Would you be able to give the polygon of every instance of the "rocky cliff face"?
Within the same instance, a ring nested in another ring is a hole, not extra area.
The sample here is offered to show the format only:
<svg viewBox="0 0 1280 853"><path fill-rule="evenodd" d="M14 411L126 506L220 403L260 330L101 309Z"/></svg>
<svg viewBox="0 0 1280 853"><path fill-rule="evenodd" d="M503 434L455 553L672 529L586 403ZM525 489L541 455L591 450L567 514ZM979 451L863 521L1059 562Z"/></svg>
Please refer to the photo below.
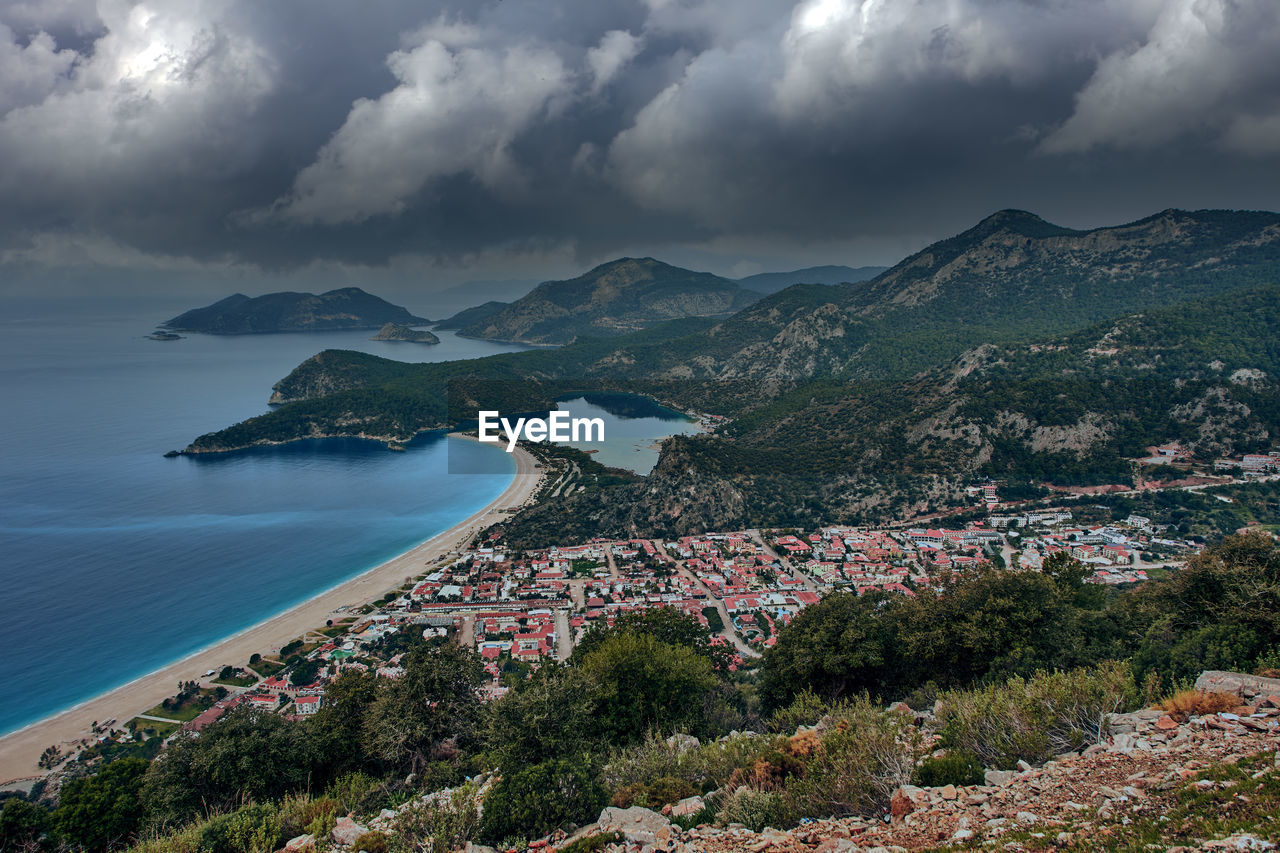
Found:
<svg viewBox="0 0 1280 853"><path fill-rule="evenodd" d="M325 350L309 358L273 386L269 403L275 405L319 397L337 392L366 387L370 384L369 362L377 360L376 357L336 350Z"/></svg>
<svg viewBox="0 0 1280 853"><path fill-rule="evenodd" d="M538 344L566 344L584 336L611 336L639 330L667 320L689 317L728 315L752 303L761 296L721 277L674 267L649 258L637 259L626 258L600 266L575 279L544 283L523 298L463 328L463 334L482 338Z"/></svg>

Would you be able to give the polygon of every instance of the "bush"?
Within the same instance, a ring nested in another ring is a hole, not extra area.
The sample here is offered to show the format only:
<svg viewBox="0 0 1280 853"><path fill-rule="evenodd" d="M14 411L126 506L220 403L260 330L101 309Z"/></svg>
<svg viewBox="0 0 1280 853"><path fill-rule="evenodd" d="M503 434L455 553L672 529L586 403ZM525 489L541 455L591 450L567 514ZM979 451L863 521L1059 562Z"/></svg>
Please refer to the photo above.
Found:
<svg viewBox="0 0 1280 853"><path fill-rule="evenodd" d="M795 696L791 704L775 712L767 724L770 731L789 734L804 726L813 726L830 710L830 706L822 700L811 690L807 688Z"/></svg>
<svg viewBox="0 0 1280 853"><path fill-rule="evenodd" d="M364 813L378 811L385 803L389 794L388 786L383 782L360 771L342 775L332 782L325 793L337 803L337 811L341 813L355 812Z"/></svg>
<svg viewBox="0 0 1280 853"><path fill-rule="evenodd" d="M401 808L394 825L393 848L398 851L427 851L431 853L442 853L461 848L475 838L479 822L479 813L476 800L477 787L469 783L454 790L445 798L440 792Z"/></svg>
<svg viewBox="0 0 1280 853"><path fill-rule="evenodd" d="M1136 703L1137 692L1128 665L1112 662L1090 669L1037 674L1028 679L1013 677L1004 684L966 691L952 691L943 695L944 740L949 747L973 752L984 765L1009 770L1020 760L1038 764L1061 752L1076 751L1103 738L1107 715Z"/></svg>
<svg viewBox="0 0 1280 853"><path fill-rule="evenodd" d="M201 832L202 824L194 824L182 830L166 835L154 834L138 842L128 849L127 853L206 853L201 844Z"/></svg>
<svg viewBox="0 0 1280 853"><path fill-rule="evenodd" d="M1183 721L1194 715L1213 714L1222 711L1227 711L1241 704L1241 700L1234 694L1218 692L1208 692L1197 690L1185 690L1177 693L1161 702L1159 707L1172 717Z"/></svg>
<svg viewBox="0 0 1280 853"><path fill-rule="evenodd" d="M625 837L619 832L604 833L583 837L563 847L559 848L558 853L597 853L610 845L623 841Z"/></svg>
<svg viewBox="0 0 1280 853"><path fill-rule="evenodd" d="M284 840L278 817L274 808L266 805L251 804L229 814L216 816L202 826L199 836L201 850L205 853L273 853Z"/></svg>
<svg viewBox="0 0 1280 853"><path fill-rule="evenodd" d="M352 847L353 853L387 853L389 848L387 835L379 831L370 831L363 834L357 838Z"/></svg>
<svg viewBox="0 0 1280 853"><path fill-rule="evenodd" d="M834 723L804 767L803 775L795 774L787 781L786 792L799 816L822 817L852 814L880 814L886 809L893 791L910 780L919 748L919 735L910 716L878 710L865 696L839 706L833 714Z"/></svg>
<svg viewBox="0 0 1280 853"><path fill-rule="evenodd" d="M717 815L717 822L724 824L739 823L757 832L769 827L783 829L795 823L795 815L780 792L772 791L760 791L743 785L726 798Z"/></svg>
<svg viewBox="0 0 1280 853"><path fill-rule="evenodd" d="M682 799L696 795L700 792L687 780L670 777L663 777L647 785L635 785L624 788L616 792L611 799L612 806L625 808L635 805L656 809L664 805L677 802Z"/></svg>
<svg viewBox="0 0 1280 853"><path fill-rule="evenodd" d="M486 799L480 834L485 843L494 843L510 837L539 837L569 823L585 823L595 818L609 800L591 768L565 759L544 762L507 775L494 785Z"/></svg>
<svg viewBox="0 0 1280 853"><path fill-rule="evenodd" d="M660 736L651 736L637 745L614 752L601 772L601 777L605 787L612 791L647 785L651 780L665 778L684 780L698 791L706 791L726 785L736 769L753 766L760 757L779 750L785 739L779 737L744 734L704 744L694 749L683 749L669 745Z"/></svg>
<svg viewBox="0 0 1280 853"><path fill-rule="evenodd" d="M922 787L943 787L947 785L964 786L981 784L984 780L983 767L976 755L965 750L949 750L942 756L925 759L916 770L914 783Z"/></svg>
<svg viewBox="0 0 1280 853"><path fill-rule="evenodd" d="M338 814L352 809L341 809L338 801L330 797L313 798L305 794L297 794L285 797L278 806L278 815L283 835L288 839L303 834L309 834L318 838L326 836L335 826Z"/></svg>

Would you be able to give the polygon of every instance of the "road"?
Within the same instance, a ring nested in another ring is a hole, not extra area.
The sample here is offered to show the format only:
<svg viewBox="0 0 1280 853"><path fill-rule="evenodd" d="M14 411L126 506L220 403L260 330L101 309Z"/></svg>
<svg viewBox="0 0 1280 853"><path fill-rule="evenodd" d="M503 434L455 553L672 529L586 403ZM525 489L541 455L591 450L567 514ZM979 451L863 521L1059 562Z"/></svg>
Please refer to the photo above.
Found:
<svg viewBox="0 0 1280 853"><path fill-rule="evenodd" d="M816 594L820 594L819 584L810 576L791 563L789 559L780 555L765 543L759 530L747 530L748 534L770 558L778 562L786 572L800 579L807 590Z"/></svg>
<svg viewBox="0 0 1280 853"><path fill-rule="evenodd" d="M684 577L692 581L697 588L705 593L707 602L717 610L724 625L724 629L718 633L733 645L744 657L755 658L760 658L761 654L749 646L737 633L733 626L732 620L723 601L715 597L707 586L691 571L667 552L660 542L655 540L653 543L660 557L665 560L674 564L678 572Z"/></svg>
<svg viewBox="0 0 1280 853"><path fill-rule="evenodd" d="M557 651L557 659L561 661L567 660L573 651L573 639L568 617L569 608L559 608L556 615Z"/></svg>

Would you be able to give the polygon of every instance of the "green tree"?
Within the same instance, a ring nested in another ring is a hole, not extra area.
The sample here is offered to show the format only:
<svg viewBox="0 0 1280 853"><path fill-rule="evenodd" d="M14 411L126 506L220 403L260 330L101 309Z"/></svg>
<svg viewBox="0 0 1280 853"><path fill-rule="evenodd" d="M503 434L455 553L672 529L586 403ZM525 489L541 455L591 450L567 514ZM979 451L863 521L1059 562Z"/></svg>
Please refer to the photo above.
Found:
<svg viewBox="0 0 1280 853"><path fill-rule="evenodd" d="M504 775L487 796L480 830L482 839L489 843L498 843L510 838L535 838L569 824L582 824L593 820L607 802L607 794L597 780L594 768L564 759L540 763Z"/></svg>
<svg viewBox="0 0 1280 853"><path fill-rule="evenodd" d="M503 772L541 763L551 759L583 755L592 752L595 746L593 733L596 704L587 678L580 668L547 663L529 679L523 681L499 700L487 706L486 723L488 752Z"/></svg>
<svg viewBox="0 0 1280 853"><path fill-rule="evenodd" d="M295 666L290 677L290 684L300 687L312 684L315 680L320 668L320 661L311 659L302 662Z"/></svg>
<svg viewBox="0 0 1280 853"><path fill-rule="evenodd" d="M809 689L828 702L866 689L879 694L892 678L891 671L894 661L894 612L902 602L879 592L860 597L845 592L827 596L816 604L803 610L779 636L777 644L765 652L762 664L762 698L767 708L778 709L788 706L797 695Z"/></svg>
<svg viewBox="0 0 1280 853"><path fill-rule="evenodd" d="M596 709L594 725L598 736L610 743L620 745L636 742L653 730L665 732L684 731L700 736L706 734L712 704L718 697L718 680L712 670L711 661L688 647L671 645L646 634L621 633L610 637L583 659L580 666L589 683Z"/></svg>
<svg viewBox="0 0 1280 853"><path fill-rule="evenodd" d="M6 799L0 813L0 850L4 853L32 853L50 848L45 834L50 826L50 816L46 809L31 803L21 797L16 796Z"/></svg>
<svg viewBox="0 0 1280 853"><path fill-rule="evenodd" d="M481 704L476 691L486 676L479 655L450 641L439 646L421 645L413 647L402 660L405 674L380 690L366 716L363 739L368 753L389 768L404 772L420 772L431 761L452 757L477 739Z"/></svg>
<svg viewBox="0 0 1280 853"><path fill-rule="evenodd" d="M173 826L206 811L224 810L246 801L262 802L305 789L319 758L310 727L273 714L242 707L230 711L198 734L181 734L151 763L143 788L143 800L157 826Z"/></svg>
<svg viewBox="0 0 1280 853"><path fill-rule="evenodd" d="M363 751L363 732L367 716L378 694L379 682L375 673L348 669L327 686L321 708L312 719L320 763L318 771L322 780L331 780L348 771L361 769L369 763Z"/></svg>
<svg viewBox="0 0 1280 853"><path fill-rule="evenodd" d="M141 814L139 791L149 763L140 758L125 758L106 765L103 769L94 775L73 780L64 785L60 793L58 807L52 816L58 833L73 844L89 851L105 851L128 840L138 828Z"/></svg>

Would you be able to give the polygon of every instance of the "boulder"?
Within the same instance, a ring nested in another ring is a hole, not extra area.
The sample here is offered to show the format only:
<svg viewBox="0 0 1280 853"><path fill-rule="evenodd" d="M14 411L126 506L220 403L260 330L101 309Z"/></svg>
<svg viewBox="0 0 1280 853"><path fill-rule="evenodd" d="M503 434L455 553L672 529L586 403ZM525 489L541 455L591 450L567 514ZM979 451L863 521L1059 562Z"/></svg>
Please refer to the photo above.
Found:
<svg viewBox="0 0 1280 853"><path fill-rule="evenodd" d="M996 787L1002 787L1010 784L1016 774L1014 771L990 770L985 770L984 777L984 781L987 786Z"/></svg>
<svg viewBox="0 0 1280 853"><path fill-rule="evenodd" d="M313 853L316 849L316 842L314 836L308 834L304 834L296 837L287 842L283 848L286 853Z"/></svg>
<svg viewBox="0 0 1280 853"><path fill-rule="evenodd" d="M685 816L698 813L706 806L702 798L696 795L681 800L671 806L670 814L676 817Z"/></svg>
<svg viewBox="0 0 1280 853"><path fill-rule="evenodd" d="M678 833L678 827L674 827L668 819L657 813L645 808L633 806L629 808L606 807L601 813L597 822L600 831L606 833L615 831L621 833L627 841L643 844L653 844L660 839L664 841L672 836L673 830Z"/></svg>
<svg viewBox="0 0 1280 853"><path fill-rule="evenodd" d="M677 733L670 736L666 741L667 745L681 752L698 748L700 744L699 738L686 734Z"/></svg>
<svg viewBox="0 0 1280 853"><path fill-rule="evenodd" d="M337 843L350 846L362 835L368 832L367 828L355 822L349 817L344 816L337 819L335 827L330 834L330 838Z"/></svg>
<svg viewBox="0 0 1280 853"><path fill-rule="evenodd" d="M892 822L897 823L907 815L927 805L929 795L921 788L910 785L904 785L895 790L890 800L890 811Z"/></svg>
<svg viewBox="0 0 1280 853"><path fill-rule="evenodd" d="M1280 694L1280 679L1268 678L1240 673L1220 671L1205 671L1196 679L1195 688L1201 691L1234 693L1243 697L1266 696L1273 694Z"/></svg>

